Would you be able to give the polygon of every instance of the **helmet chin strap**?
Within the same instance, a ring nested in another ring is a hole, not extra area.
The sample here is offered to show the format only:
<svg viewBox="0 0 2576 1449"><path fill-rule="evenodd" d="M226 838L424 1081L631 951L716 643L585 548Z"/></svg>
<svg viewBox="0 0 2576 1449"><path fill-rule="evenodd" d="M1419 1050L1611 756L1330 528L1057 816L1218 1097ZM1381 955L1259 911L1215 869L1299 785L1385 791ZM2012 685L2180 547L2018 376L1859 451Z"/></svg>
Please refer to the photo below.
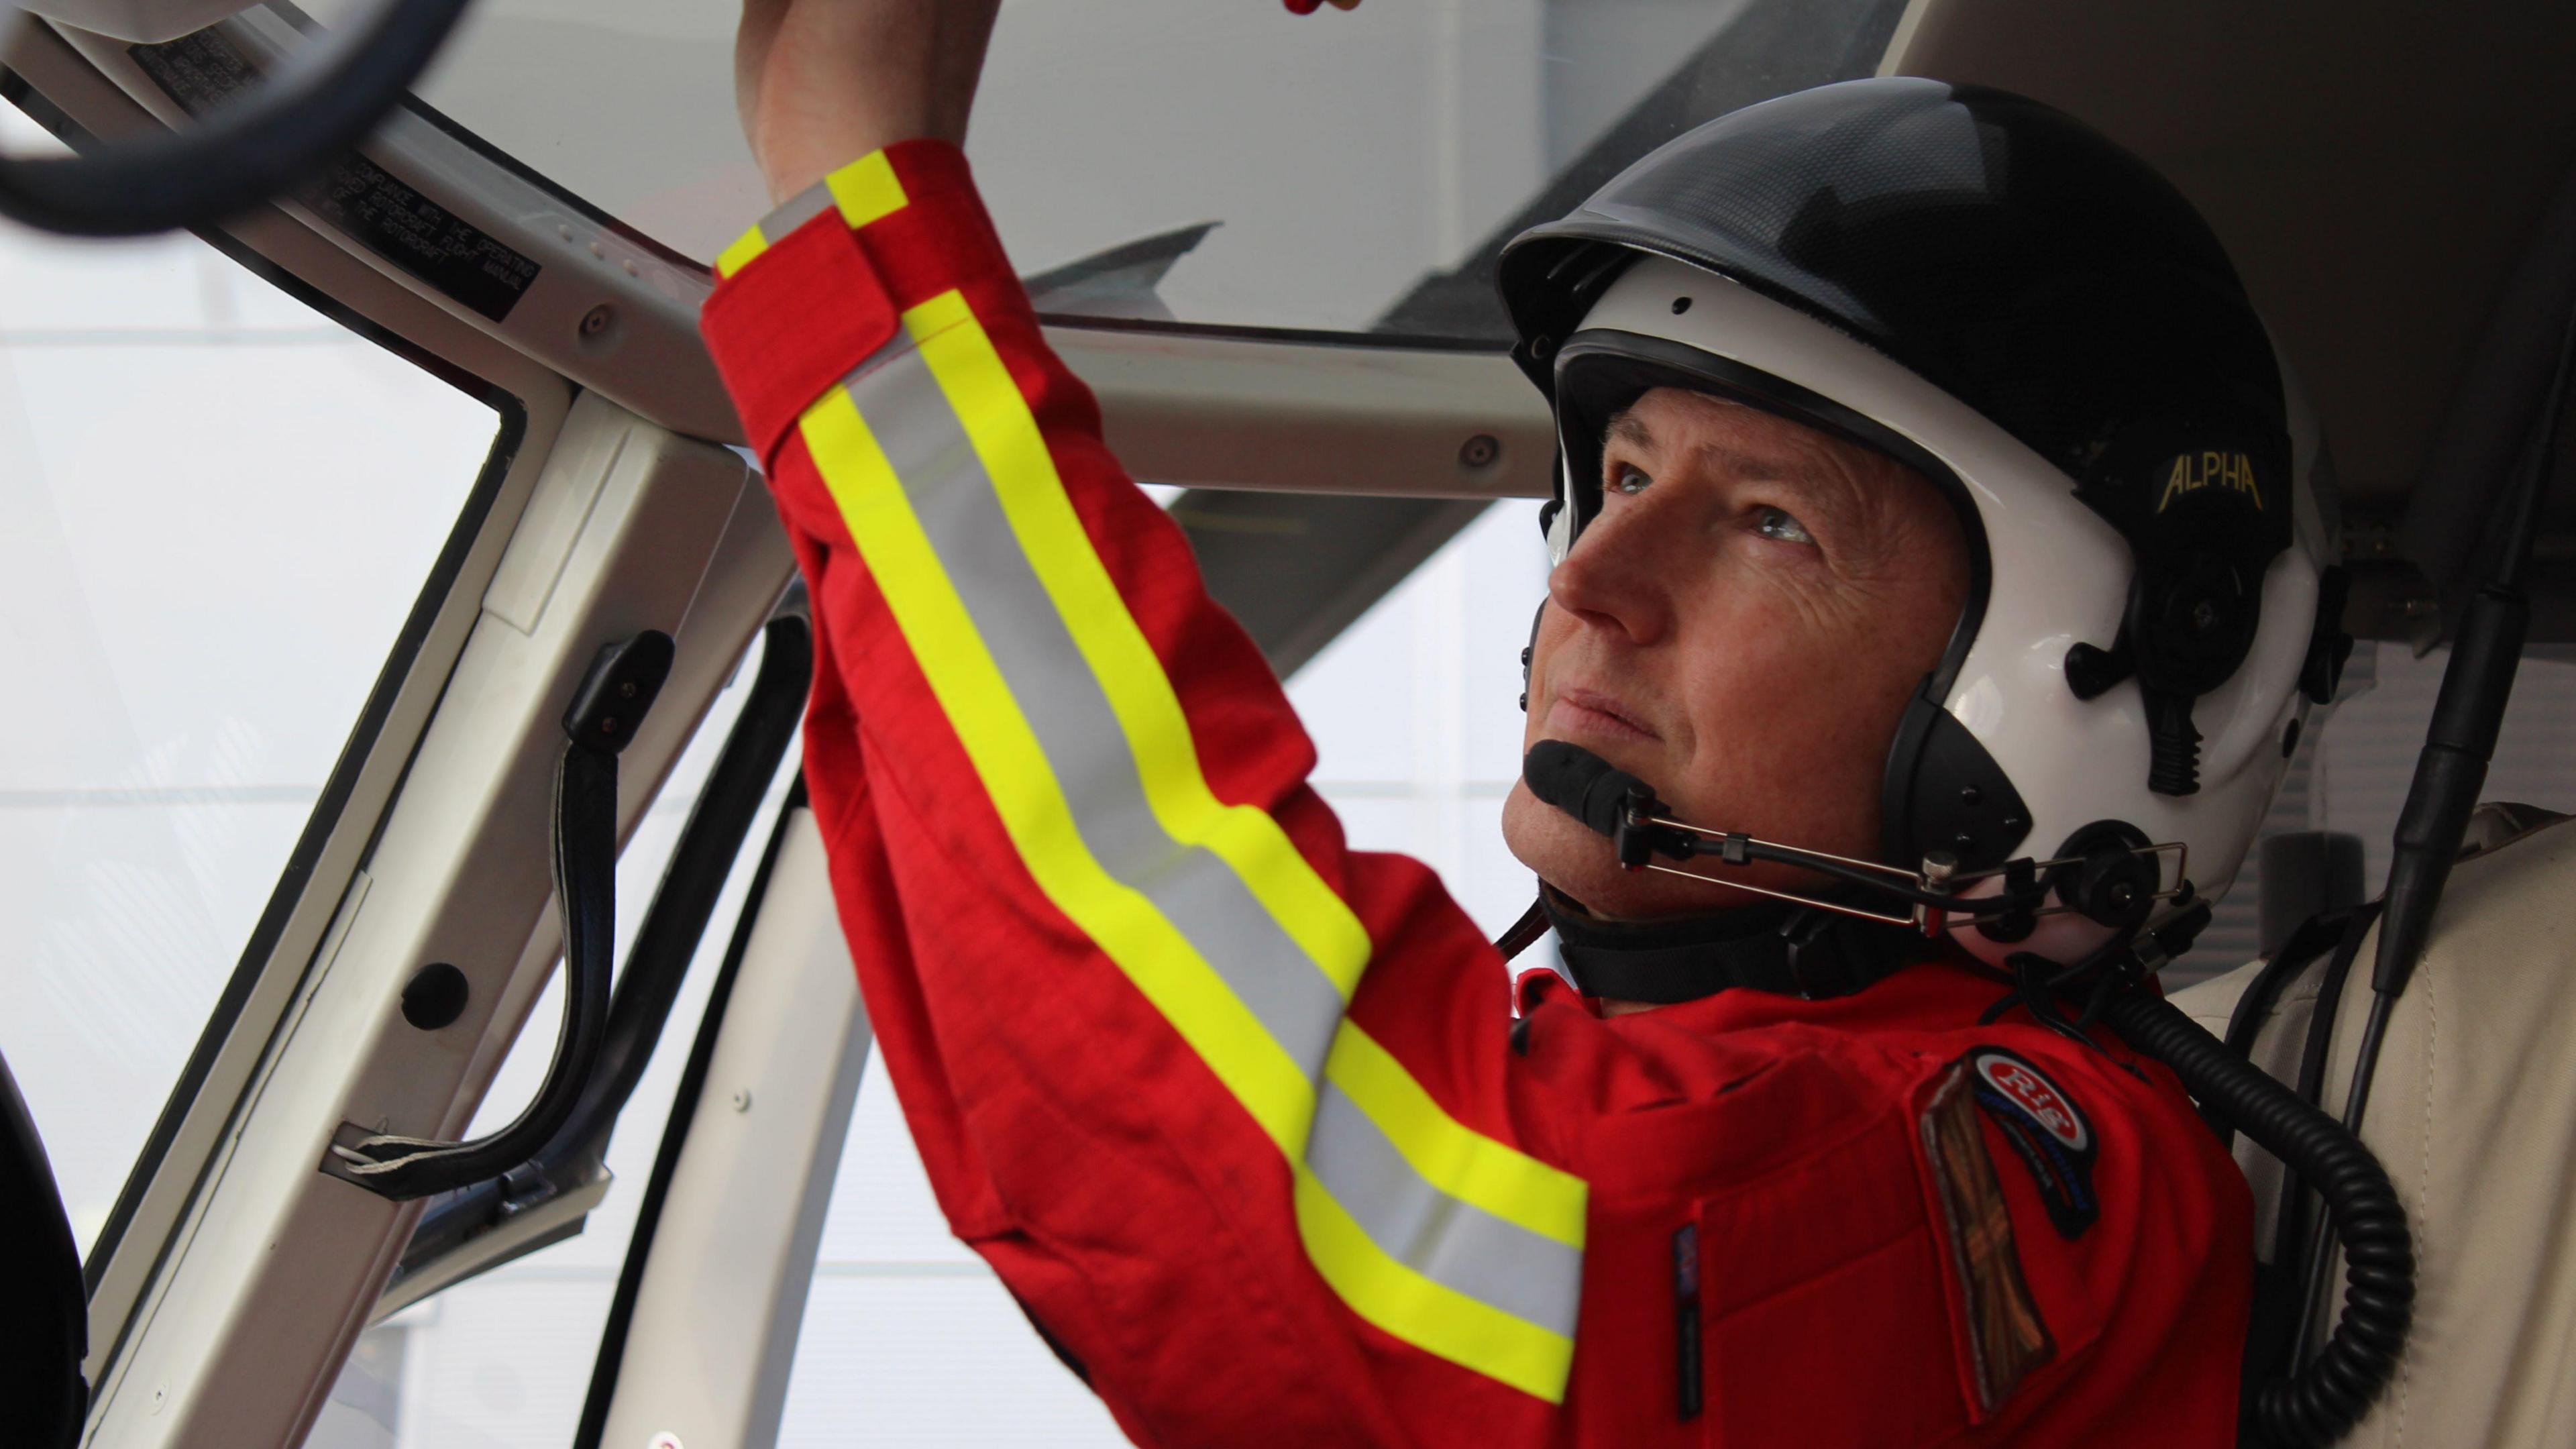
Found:
<svg viewBox="0 0 2576 1449"><path fill-rule="evenodd" d="M1930 942L1909 927L1868 921L1783 901L1767 901L1689 918L1649 922L1612 922L1593 917L1576 901L1542 882L1536 908L1557 933L1560 955L1577 990L1589 997L1657 1005L1690 1001L1731 989L1747 989L1807 999L1825 999L1853 994L1931 954Z"/></svg>

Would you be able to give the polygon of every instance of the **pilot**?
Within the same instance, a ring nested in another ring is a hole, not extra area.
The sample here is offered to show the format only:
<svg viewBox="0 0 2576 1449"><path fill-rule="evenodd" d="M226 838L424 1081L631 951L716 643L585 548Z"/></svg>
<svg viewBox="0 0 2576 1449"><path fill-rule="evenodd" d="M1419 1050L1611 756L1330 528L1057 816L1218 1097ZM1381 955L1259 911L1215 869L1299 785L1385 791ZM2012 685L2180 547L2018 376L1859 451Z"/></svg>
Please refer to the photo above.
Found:
<svg viewBox="0 0 2576 1449"><path fill-rule="evenodd" d="M803 766L878 1044L945 1215L1139 1444L2212 1445L2233 1443L2251 1264L2248 1190L2170 1072L2089 1023L2112 921L2048 860L2144 861L2112 915L2225 888L2335 659L2318 600L2330 537L2309 429L2228 259L2186 201L2145 166L2062 114L2013 96L1890 77L1758 104L1675 138L1502 259L1519 362L1556 408L1564 472L1545 520L1554 565L1527 657L1526 744L1651 787L1668 817L1808 852L1632 870L1556 785L1510 795L1504 834L1543 885L1512 946L1554 927L1566 966L1505 983L1503 957L1418 862L1352 850L1308 779L1315 755L1262 655L1204 589L1182 532L1117 466L1090 394L1050 350L959 150L997 0L752 0L737 55L745 129L781 207L722 254L703 325L809 581L820 649Z"/></svg>

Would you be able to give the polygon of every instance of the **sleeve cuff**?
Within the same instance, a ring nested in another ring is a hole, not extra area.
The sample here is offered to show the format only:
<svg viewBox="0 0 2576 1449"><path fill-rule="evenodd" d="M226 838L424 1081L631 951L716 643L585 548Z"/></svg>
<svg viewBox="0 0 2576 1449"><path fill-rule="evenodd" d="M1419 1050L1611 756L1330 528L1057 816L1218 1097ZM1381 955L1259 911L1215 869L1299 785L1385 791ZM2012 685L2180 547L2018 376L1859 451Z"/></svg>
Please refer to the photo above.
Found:
<svg viewBox="0 0 2576 1449"><path fill-rule="evenodd" d="M944 141L914 140L887 147L842 167L765 217L716 258L718 285L702 311L702 333L746 427L747 442L767 465L805 407L895 336L903 310L971 282L1014 277L977 195L962 151Z"/></svg>
<svg viewBox="0 0 2576 1449"><path fill-rule="evenodd" d="M837 211L847 229L856 231L905 207L908 195L890 157L890 149L880 149L842 167L772 211L717 256L713 265L719 279L729 279L764 254L771 246L828 211Z"/></svg>

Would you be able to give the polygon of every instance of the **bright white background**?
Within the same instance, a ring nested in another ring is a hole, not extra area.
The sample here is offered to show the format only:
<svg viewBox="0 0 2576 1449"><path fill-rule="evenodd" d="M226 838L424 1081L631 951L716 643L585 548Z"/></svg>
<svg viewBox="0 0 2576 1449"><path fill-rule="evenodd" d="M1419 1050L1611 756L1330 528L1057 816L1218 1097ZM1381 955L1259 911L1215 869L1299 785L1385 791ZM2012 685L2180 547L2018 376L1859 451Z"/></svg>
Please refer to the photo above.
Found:
<svg viewBox="0 0 2576 1449"><path fill-rule="evenodd" d="M0 678L9 681L0 745L0 1043L47 1143L80 1243L94 1238L240 951L492 443L498 419L492 409L309 311L191 238L120 244L58 242L0 231ZM0 108L0 145L22 152L50 144L13 108Z"/></svg>

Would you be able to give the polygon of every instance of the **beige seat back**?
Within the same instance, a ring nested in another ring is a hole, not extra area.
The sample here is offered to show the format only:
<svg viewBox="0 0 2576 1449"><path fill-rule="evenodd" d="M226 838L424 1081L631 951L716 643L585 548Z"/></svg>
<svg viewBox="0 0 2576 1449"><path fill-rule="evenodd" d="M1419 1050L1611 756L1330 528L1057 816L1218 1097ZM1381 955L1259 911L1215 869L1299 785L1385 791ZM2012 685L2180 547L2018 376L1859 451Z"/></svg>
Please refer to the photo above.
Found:
<svg viewBox="0 0 2576 1449"><path fill-rule="evenodd" d="M2423 962L2391 1017L2362 1134L2388 1171L2413 1225L2419 1268L2415 1328L2387 1392L2346 1443L2371 1449L2563 1449L2576 1444L2576 827L2538 829L2459 862L2449 882ZM2320 963L2284 992L2254 1045L2255 1065L2294 1084L2323 968ZM2335 1019L2322 1103L2339 1115L2369 1004L2375 930L2350 972ZM2260 962L2175 994L2174 1003L2220 1035ZM2269 1154L2239 1137L2237 1156L2257 1194L2260 1251L2269 1252L2283 1173ZM2325 1315L2341 1301L2339 1262Z"/></svg>

